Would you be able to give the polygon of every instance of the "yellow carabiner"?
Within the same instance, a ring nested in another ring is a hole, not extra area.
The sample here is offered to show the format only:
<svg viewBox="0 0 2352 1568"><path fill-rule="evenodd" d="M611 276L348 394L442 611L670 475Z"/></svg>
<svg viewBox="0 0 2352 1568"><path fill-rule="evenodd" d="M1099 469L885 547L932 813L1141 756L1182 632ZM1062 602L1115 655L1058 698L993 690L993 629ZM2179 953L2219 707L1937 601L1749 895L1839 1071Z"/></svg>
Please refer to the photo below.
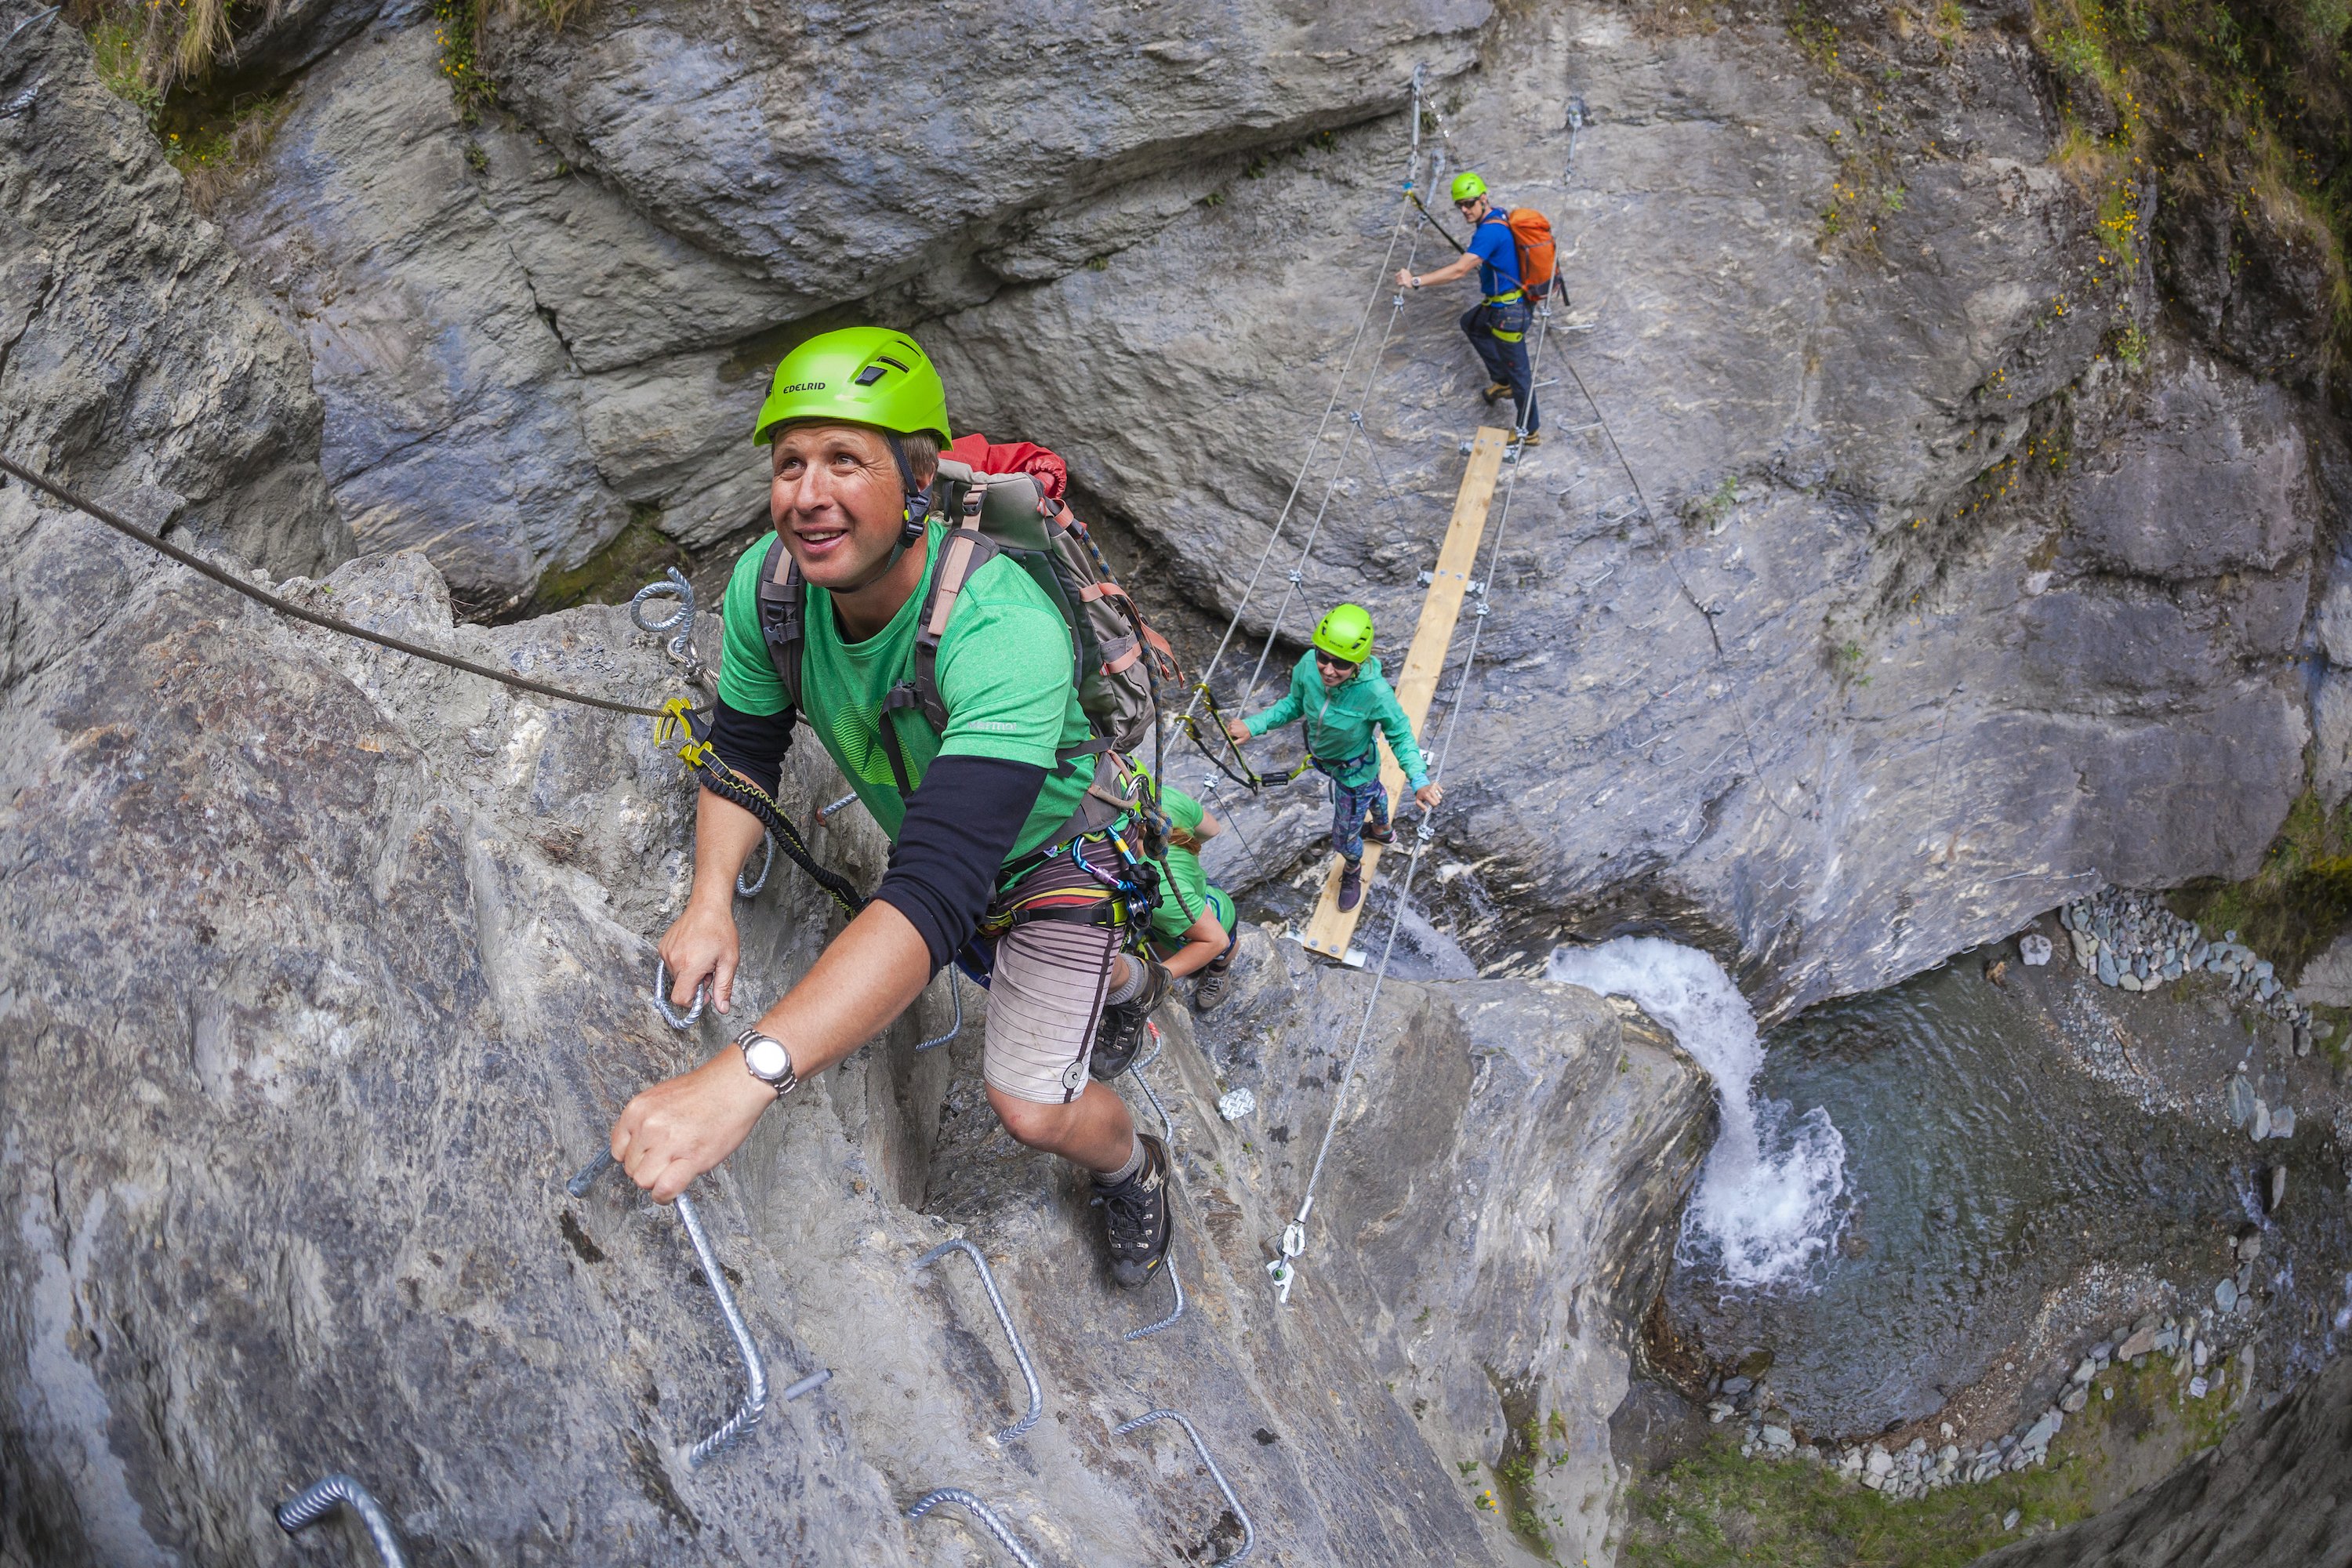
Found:
<svg viewBox="0 0 2352 1568"><path fill-rule="evenodd" d="M685 742L676 746L677 753L690 768L702 768L710 753L707 742L696 741L691 721L689 700L683 698L673 698L665 702L656 727L656 744L670 746L681 731L687 738Z"/></svg>

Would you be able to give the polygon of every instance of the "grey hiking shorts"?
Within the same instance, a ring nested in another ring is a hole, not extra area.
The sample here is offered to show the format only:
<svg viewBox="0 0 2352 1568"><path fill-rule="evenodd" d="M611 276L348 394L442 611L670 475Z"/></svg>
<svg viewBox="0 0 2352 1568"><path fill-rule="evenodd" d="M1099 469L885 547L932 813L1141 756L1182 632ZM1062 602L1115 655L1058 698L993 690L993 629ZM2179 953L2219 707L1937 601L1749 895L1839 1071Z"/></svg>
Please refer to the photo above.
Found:
<svg viewBox="0 0 2352 1568"><path fill-rule="evenodd" d="M1118 927L1043 918L1014 925L995 941L982 1064L987 1086L1013 1099L1042 1104L1067 1104L1080 1096L1088 1082L1088 1061L1124 932ZM999 910L1023 905L1099 907L1101 889L1066 859L1058 859L1024 878L998 900Z"/></svg>

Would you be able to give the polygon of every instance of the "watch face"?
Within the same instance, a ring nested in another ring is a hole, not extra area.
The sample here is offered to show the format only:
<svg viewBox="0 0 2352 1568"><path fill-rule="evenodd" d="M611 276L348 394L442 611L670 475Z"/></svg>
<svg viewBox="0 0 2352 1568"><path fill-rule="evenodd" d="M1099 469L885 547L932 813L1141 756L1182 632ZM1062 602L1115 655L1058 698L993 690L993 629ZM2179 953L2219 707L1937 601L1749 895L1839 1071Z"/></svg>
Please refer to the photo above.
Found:
<svg viewBox="0 0 2352 1568"><path fill-rule="evenodd" d="M754 1076L772 1082L782 1080L790 1070L789 1056L782 1044L771 1038L763 1037L753 1041L745 1047L746 1067Z"/></svg>

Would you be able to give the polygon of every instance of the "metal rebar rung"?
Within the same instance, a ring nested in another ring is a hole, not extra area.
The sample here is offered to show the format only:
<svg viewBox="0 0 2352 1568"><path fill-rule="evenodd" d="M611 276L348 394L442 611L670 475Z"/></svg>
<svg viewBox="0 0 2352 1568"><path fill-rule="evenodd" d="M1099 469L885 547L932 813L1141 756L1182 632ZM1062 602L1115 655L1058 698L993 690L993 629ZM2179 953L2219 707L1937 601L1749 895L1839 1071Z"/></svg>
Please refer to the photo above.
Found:
<svg viewBox="0 0 2352 1568"><path fill-rule="evenodd" d="M736 885L738 896L748 898L756 896L763 888L772 867L775 851L775 841L772 834L763 834L762 843L764 853L759 875L747 883L742 871L739 870Z"/></svg>
<svg viewBox="0 0 2352 1568"><path fill-rule="evenodd" d="M816 814L819 823L829 821L832 816L858 801L858 796L854 791L841 796L821 807Z"/></svg>
<svg viewBox="0 0 2352 1568"><path fill-rule="evenodd" d="M1123 1342L1130 1342L1154 1335L1174 1325L1183 1315L1186 1309L1186 1300L1172 1247L1164 1260L1165 1272L1171 1283L1174 1304L1167 1316L1152 1323L1125 1332L1120 1336Z"/></svg>
<svg viewBox="0 0 2352 1568"><path fill-rule="evenodd" d="M683 627L690 632L696 606L696 595L691 584L676 567L667 569L665 578L646 584L636 592L629 603L631 620L641 630L655 633ZM650 600L665 596L677 599L677 607L666 618L656 620L646 618L646 606Z"/></svg>
<svg viewBox="0 0 2352 1568"><path fill-rule="evenodd" d="M989 1531L1024 1568L1042 1568L1036 1558L1029 1552L1003 1520L984 1502L970 1491L957 1488L941 1488L929 1492L907 1510L905 1518L910 1521L920 1520L942 1503L953 1503L961 1507Z"/></svg>
<svg viewBox="0 0 2352 1568"><path fill-rule="evenodd" d="M951 962L948 968L949 986L954 1008L953 1022L949 1031L938 1037L919 1041L913 1047L915 1052L921 1053L947 1045L960 1034L963 1020L957 970Z"/></svg>
<svg viewBox="0 0 2352 1568"><path fill-rule="evenodd" d="M698 984L693 1002L688 1012L681 1016L676 1012L669 999L670 977L665 962L657 957L656 980L651 1000L655 1008L667 1024L675 1030L682 1032L693 1026L702 1016L709 995L709 984L707 980Z"/></svg>
<svg viewBox="0 0 2352 1568"><path fill-rule="evenodd" d="M1030 1404L1026 1414L1011 1425L999 1429L994 1435L999 1441L1008 1442L1024 1435L1040 1419L1043 1410L1042 1390L1031 1361L983 1255L973 1243L961 1237L940 1243L926 1252L910 1266L910 1272L921 1272L950 1251L959 1251L971 1258L991 1304L1005 1333L1027 1388Z"/></svg>
<svg viewBox="0 0 2352 1568"><path fill-rule="evenodd" d="M1186 1432L1200 1459L1244 1531L1243 1543L1233 1554L1216 1560L1217 1564L1238 1563L1250 1555L1255 1546L1254 1525L1193 1424L1183 1415L1172 1409L1156 1408L1114 1428L1113 1436L1128 1435L1147 1425L1164 1420L1175 1422Z"/></svg>
<svg viewBox="0 0 2352 1568"><path fill-rule="evenodd" d="M689 1469L696 1468L755 1426L764 1415L768 1385L763 1363L692 1200L681 1192L673 1204L744 1364L747 1388L741 1401L721 1426L692 1447L686 1458ZM604 1171L615 1163L609 1149L602 1151L565 1184L573 1197L583 1197ZM826 1373L796 1384L788 1397L798 1397L823 1382Z"/></svg>
<svg viewBox="0 0 2352 1568"><path fill-rule="evenodd" d="M386 1511L363 1484L346 1473L337 1472L323 1478L274 1510L275 1521L290 1536L331 1512L339 1505L349 1507L359 1518L385 1568L407 1568L407 1560Z"/></svg>

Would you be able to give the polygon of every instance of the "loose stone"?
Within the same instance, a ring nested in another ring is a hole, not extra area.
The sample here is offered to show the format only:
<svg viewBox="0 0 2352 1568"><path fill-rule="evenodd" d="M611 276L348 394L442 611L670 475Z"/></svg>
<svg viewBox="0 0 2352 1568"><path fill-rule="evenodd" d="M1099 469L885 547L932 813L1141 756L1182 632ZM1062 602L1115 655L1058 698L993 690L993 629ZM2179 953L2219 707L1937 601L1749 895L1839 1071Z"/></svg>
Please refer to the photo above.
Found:
<svg viewBox="0 0 2352 1568"><path fill-rule="evenodd" d="M2048 964L2053 955L2053 945L2048 938L2038 933L2030 933L2020 939L2019 948L2023 963L2028 966L2038 967Z"/></svg>
<svg viewBox="0 0 2352 1568"><path fill-rule="evenodd" d="M2213 1294L2216 1306L2224 1312L2231 1310L2236 1305L2239 1292L2234 1279L2225 1279L2216 1284Z"/></svg>

